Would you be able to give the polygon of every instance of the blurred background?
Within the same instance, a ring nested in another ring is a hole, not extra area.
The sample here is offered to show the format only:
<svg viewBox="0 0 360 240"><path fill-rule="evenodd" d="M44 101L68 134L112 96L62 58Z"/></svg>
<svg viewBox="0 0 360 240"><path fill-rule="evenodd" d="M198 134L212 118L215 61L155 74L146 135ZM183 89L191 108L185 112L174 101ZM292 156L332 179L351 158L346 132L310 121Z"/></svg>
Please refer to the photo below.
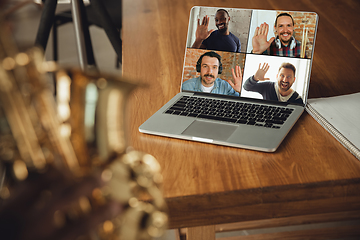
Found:
<svg viewBox="0 0 360 240"><path fill-rule="evenodd" d="M24 0L10 0L5 2L2 12L8 13L7 19L10 23L14 38L20 50L24 50L34 46L42 11L41 0L34 0L30 1ZM98 26L92 25L89 29L96 62L99 70L102 72L121 75L121 65L117 66L117 56L104 30ZM59 64L72 67L79 67L79 60L76 46L74 25L71 22L58 27L58 54ZM45 53L45 60L53 60L53 48L52 39L53 35L51 31ZM71 9L70 0L59 0L56 9L56 13L62 12ZM89 3L85 0L85 4Z"/></svg>

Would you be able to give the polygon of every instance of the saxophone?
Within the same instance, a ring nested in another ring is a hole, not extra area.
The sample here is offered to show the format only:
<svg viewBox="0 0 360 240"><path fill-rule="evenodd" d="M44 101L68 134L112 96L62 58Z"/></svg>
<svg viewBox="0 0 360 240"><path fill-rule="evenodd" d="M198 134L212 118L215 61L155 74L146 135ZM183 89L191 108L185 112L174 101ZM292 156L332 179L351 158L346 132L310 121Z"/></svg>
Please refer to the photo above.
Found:
<svg viewBox="0 0 360 240"><path fill-rule="evenodd" d="M45 172L48 166L53 166L61 171L66 171L76 179L81 179L96 171L101 171L101 177L106 183L104 187L94 190L91 199L86 199L87 209L82 208L83 204L76 202L72 207L81 214L107 201L114 200L125 207L124 212L110 221L105 222L84 239L146 240L161 236L167 227L167 209L161 190L162 178L160 166L154 157L148 154L134 150L127 145L126 118L125 110L128 98L137 84L115 76L85 72L75 69L63 69L50 62L44 62L42 51L35 48L25 52L18 52L6 29L0 25L0 124L8 126L11 131L1 132L0 141L0 201L11 196L13 183L27 180L30 172ZM58 215L54 216L54 223L59 222ZM67 224L62 221L60 227ZM59 215L68 215L64 212ZM56 94L54 98L54 87Z"/></svg>

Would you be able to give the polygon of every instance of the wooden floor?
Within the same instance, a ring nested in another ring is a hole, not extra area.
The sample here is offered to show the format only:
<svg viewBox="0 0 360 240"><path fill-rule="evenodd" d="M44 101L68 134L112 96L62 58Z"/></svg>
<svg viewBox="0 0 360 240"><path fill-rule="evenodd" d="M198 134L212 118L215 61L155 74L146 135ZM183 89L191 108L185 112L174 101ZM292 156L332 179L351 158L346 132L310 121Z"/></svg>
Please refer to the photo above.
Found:
<svg viewBox="0 0 360 240"><path fill-rule="evenodd" d="M179 91L186 37L190 7L194 5L227 7L231 6L245 8L288 9L317 12L319 16L319 25L312 69L309 98L323 97L360 92L357 67L360 60L360 45L355 36L359 36L358 28L360 3L354 0L340 1L311 0L291 1L280 0L254 1L215 0L153 1L140 0L134 1L123 1L126 8L124 26L124 44L130 47L124 49L123 73L132 78L143 79L150 87L136 91L130 106L131 121L134 125L131 129L133 147L149 152L158 158L163 169L164 179L164 190L169 207L171 228L188 227L189 235L204 234L216 231L208 225L239 221L248 222L268 218L281 219L287 216L307 216L315 213L322 214L331 211L338 213L360 209L359 203L360 171L359 161L307 114L303 114L277 151L273 154L223 147L153 136L139 133L138 126L154 113ZM344 233L359 235L359 232L349 227L339 227L339 236L344 237ZM203 235L190 238L206 239L210 237ZM336 237L333 229L325 239L332 236ZM142 56L136 56L140 51Z"/></svg>

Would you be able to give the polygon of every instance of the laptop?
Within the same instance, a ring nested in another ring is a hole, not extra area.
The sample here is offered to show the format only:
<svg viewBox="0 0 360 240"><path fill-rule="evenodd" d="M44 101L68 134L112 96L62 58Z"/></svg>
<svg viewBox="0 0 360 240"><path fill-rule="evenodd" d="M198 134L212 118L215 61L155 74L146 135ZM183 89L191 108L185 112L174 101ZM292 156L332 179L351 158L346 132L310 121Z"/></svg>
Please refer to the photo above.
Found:
<svg viewBox="0 0 360 240"><path fill-rule="evenodd" d="M180 92L155 113L138 128L142 133L207 143L274 153L304 111L307 101L310 76L318 22L318 15L313 12L307 12L248 9L195 6L191 9L188 29L188 33Z"/></svg>

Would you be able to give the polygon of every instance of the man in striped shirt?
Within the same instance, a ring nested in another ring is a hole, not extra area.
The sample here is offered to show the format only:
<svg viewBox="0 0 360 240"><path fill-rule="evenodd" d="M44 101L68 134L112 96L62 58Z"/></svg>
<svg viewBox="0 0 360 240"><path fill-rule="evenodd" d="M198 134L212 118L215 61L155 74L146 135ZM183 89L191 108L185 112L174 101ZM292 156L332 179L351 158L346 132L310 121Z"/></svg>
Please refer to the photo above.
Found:
<svg viewBox="0 0 360 240"><path fill-rule="evenodd" d="M261 24L260 27L256 28L254 36L252 40L253 49L252 52L259 54L265 54L278 56L295 57L300 57L301 51L301 45L300 41L296 40L294 36L294 21L291 15L287 13L280 13L276 18L274 26L274 30L276 37L272 37L268 42L267 37L269 29L269 25L266 23Z"/></svg>

